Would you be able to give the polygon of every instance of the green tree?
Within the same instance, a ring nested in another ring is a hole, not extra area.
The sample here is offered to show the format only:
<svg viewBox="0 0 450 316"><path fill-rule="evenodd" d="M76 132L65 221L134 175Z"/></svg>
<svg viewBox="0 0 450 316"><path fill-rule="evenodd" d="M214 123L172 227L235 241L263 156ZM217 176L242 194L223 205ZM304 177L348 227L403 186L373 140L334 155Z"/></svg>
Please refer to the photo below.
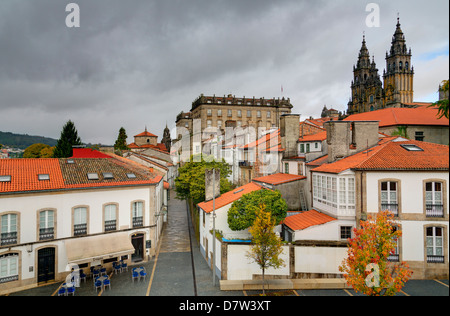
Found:
<svg viewBox="0 0 450 316"><path fill-rule="evenodd" d="M361 229L354 229L354 238L349 240L348 256L344 260L339 268L347 282L356 291L372 296L378 296L383 295L388 296L392 295L401 290L404 284L410 277L412 273L405 262L396 263L388 260L389 255L393 253L397 244L397 240L401 235L401 230L394 228L398 226L393 220L393 214L388 211L381 211L374 216L369 215L367 221L361 221Z"/></svg>
<svg viewBox="0 0 450 316"><path fill-rule="evenodd" d="M445 118L449 119L449 97L448 99L449 91L449 80L443 80L442 83L439 88L439 92L443 92L445 97L444 98L444 99L438 101L430 105L429 107L433 107L438 106L438 113L437 115L440 120L443 117L447 117Z"/></svg>
<svg viewBox="0 0 450 316"><path fill-rule="evenodd" d="M255 212L256 216L252 226L249 230L252 236L252 243L250 250L247 254L247 257L251 259L258 264L262 271L263 291L263 295L265 295L265 287L264 283L265 279L265 270L271 267L276 269L284 266L284 260L280 258L280 256L283 250L281 240L275 233L273 230L276 223L276 219L272 217L271 211L265 211L265 206L261 205Z"/></svg>
<svg viewBox="0 0 450 316"><path fill-rule="evenodd" d="M40 143L35 144L31 145L24 150L23 158L52 158L53 148L48 145Z"/></svg>
<svg viewBox="0 0 450 316"><path fill-rule="evenodd" d="M408 138L407 127L408 126L397 126L396 130L394 130L391 134L391 136L399 136L404 138Z"/></svg>
<svg viewBox="0 0 450 316"><path fill-rule="evenodd" d="M119 130L118 138L117 139L114 145L114 149L119 151L124 150L128 150L129 148L127 145L127 135L125 130L122 126Z"/></svg>
<svg viewBox="0 0 450 316"><path fill-rule="evenodd" d="M179 175L175 180L175 189L178 199L185 199L192 198L193 202L197 204L205 200L205 169L220 169L220 193L222 194L229 191L231 188L231 183L226 179L231 173L230 167L222 158L222 161L216 161L208 157L201 156L197 157L191 156L191 160L179 168Z"/></svg>
<svg viewBox="0 0 450 316"><path fill-rule="evenodd" d="M82 143L75 126L73 122L70 119L63 127L61 134L54 151L53 156L56 158L65 158L73 156L73 145L81 145Z"/></svg>
<svg viewBox="0 0 450 316"><path fill-rule="evenodd" d="M238 200L233 203L228 212L227 217L227 221L230 229L237 231L246 229L253 225L254 219L255 221L257 211L259 210L261 205L265 205L266 209L271 212L272 217L275 219L277 226L286 216L288 207L286 202L282 197L280 192L264 189L245 194Z"/></svg>

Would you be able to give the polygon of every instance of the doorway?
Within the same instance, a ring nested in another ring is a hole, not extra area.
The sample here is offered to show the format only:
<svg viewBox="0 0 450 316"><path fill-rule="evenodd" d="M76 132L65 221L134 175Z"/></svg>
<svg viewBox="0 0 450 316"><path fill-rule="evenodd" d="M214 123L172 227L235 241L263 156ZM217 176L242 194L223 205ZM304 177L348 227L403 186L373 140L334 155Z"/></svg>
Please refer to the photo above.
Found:
<svg viewBox="0 0 450 316"><path fill-rule="evenodd" d="M38 283L42 282L46 282L50 281L55 280L55 248L45 248L38 250Z"/></svg>
<svg viewBox="0 0 450 316"><path fill-rule="evenodd" d="M131 258L133 262L138 262L143 260L144 258L144 234L135 234L131 236L132 240L132 244L135 250L136 251L132 254L132 258Z"/></svg>

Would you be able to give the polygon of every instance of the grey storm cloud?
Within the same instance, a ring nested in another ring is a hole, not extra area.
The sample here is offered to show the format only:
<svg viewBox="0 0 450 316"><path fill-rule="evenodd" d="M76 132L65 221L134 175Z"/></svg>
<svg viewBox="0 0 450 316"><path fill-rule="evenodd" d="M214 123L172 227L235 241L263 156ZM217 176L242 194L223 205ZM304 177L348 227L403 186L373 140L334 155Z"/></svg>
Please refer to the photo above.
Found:
<svg viewBox="0 0 450 316"><path fill-rule="evenodd" d="M237 96L281 97L280 86L284 88L283 95L290 98L296 112L305 117L319 115L324 103L344 111L350 92L353 65L356 61L364 30L370 52L374 55L381 75L384 68L384 53L389 47L399 11L407 42L413 51L413 62L423 74L416 72L415 95L423 98L437 90L437 84L448 76L448 39L448 0L416 1L378 1L381 27L369 29L365 24L367 2L358 0L301 1L297 0L135 0L126 1L112 0L1 0L0 5L0 130L58 137L62 126L68 118L74 121L84 141L113 144L121 125L126 128L129 137L142 131L146 125L154 133L161 136L166 123L173 128L178 112L189 110L192 101L202 93L221 95L231 93ZM80 6L80 28L67 28L65 7L71 1Z"/></svg>

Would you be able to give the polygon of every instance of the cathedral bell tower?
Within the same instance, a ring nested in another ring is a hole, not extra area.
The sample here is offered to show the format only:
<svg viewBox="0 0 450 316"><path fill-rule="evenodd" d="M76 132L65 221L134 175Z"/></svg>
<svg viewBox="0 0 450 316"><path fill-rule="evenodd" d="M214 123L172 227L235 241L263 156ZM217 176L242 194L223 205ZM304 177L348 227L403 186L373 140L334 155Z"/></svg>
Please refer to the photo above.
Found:
<svg viewBox="0 0 450 316"><path fill-rule="evenodd" d="M385 107L402 107L402 104L413 102L413 85L414 69L411 64L411 48L407 49L405 38L400 26L399 18L397 18L397 23L395 32L392 38L391 47L389 52L386 52L386 69L383 74L385 95Z"/></svg>
<svg viewBox="0 0 450 316"><path fill-rule="evenodd" d="M353 67L354 78L353 79L351 85L352 96L348 104L348 109L347 113L350 114L375 110L383 107L383 93L382 84L373 56L371 62L369 52L366 45L365 34L363 37L362 46L360 50L357 63Z"/></svg>

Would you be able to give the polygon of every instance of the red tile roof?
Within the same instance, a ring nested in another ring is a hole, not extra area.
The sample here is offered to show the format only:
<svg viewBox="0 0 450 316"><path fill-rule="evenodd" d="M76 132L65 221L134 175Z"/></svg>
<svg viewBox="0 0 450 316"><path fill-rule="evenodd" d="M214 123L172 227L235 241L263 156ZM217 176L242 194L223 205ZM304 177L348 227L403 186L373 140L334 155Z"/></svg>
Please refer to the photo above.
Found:
<svg viewBox="0 0 450 316"><path fill-rule="evenodd" d="M431 143L392 137L386 137L379 140L379 144L366 150L331 163L325 163L318 167L313 169L314 172L338 173L348 169L375 170L449 170L449 146ZM408 151L401 145L409 145L417 145L423 151Z"/></svg>
<svg viewBox="0 0 450 316"><path fill-rule="evenodd" d="M73 158L74 163L67 163L68 159L46 158L48 159L4 159L0 160L0 176L11 176L11 181L0 181L0 194L31 192L34 191L63 190L81 188L108 187L137 185L154 184L159 183L162 179L162 177L150 172L149 169L129 161L108 157L110 158ZM88 180L87 173L97 173L99 180ZM49 174L49 180L38 180L38 174ZM128 178L126 173L134 173L136 178ZM113 178L108 178L102 173L112 173Z"/></svg>
<svg viewBox="0 0 450 316"><path fill-rule="evenodd" d="M0 193L8 192L25 191L47 190L60 189L64 187L64 182L58 159L48 158L44 159L0 159L0 176L11 175L11 182L0 182ZM38 180L38 174L49 174L49 180Z"/></svg>
<svg viewBox="0 0 450 316"><path fill-rule="evenodd" d="M266 183L270 184L275 185L301 180L306 178L305 176L290 174L280 173L276 173L278 174L274 174L261 177L255 178L251 181L254 181Z"/></svg>
<svg viewBox="0 0 450 316"><path fill-rule="evenodd" d="M449 119L445 118L438 119L437 115L438 111L435 107L420 106L416 108L389 108L377 110L369 112L360 113L351 115L344 119L344 121L359 121L374 120L379 121L379 126L383 127L401 125L426 125L449 126Z"/></svg>
<svg viewBox="0 0 450 316"><path fill-rule="evenodd" d="M252 182L228 192L221 195L215 199L215 206L216 210L229 204L241 198L245 194L251 193L251 192L263 189L262 187ZM198 205L201 209L207 213L213 212L213 202L211 199L210 201L204 202L199 203Z"/></svg>
<svg viewBox="0 0 450 316"><path fill-rule="evenodd" d="M73 153L72 158L109 158L111 157L99 151L91 149L92 148L73 148Z"/></svg>
<svg viewBox="0 0 450 316"><path fill-rule="evenodd" d="M151 133L146 130L145 131L141 133L134 136L135 137L156 137L158 136Z"/></svg>
<svg viewBox="0 0 450 316"><path fill-rule="evenodd" d="M332 217L314 210L310 210L305 212L294 215L286 217L283 221L283 225L284 224L294 231L298 230L302 230L312 226L324 224L336 220L336 219Z"/></svg>
<svg viewBox="0 0 450 316"><path fill-rule="evenodd" d="M322 131L315 134L307 135L300 137L298 141L301 142L321 141L323 141L327 139L327 135L326 131Z"/></svg>

